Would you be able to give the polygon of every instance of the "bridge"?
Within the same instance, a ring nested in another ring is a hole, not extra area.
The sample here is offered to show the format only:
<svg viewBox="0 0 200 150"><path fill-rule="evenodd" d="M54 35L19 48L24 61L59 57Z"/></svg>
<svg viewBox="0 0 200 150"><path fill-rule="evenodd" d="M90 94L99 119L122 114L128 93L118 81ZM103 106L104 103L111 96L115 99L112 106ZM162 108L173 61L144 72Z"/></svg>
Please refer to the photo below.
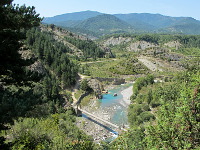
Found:
<svg viewBox="0 0 200 150"><path fill-rule="evenodd" d="M77 114L80 116L82 113L90 117L94 120L97 120L102 122L107 125L109 125L117 129L118 130L120 130L127 131L127 130L121 127L106 120L96 116L91 113L88 112L84 110L79 107L77 106L79 105L76 105L76 109L74 105L74 109L75 108Z"/></svg>
<svg viewBox="0 0 200 150"><path fill-rule="evenodd" d="M82 99L90 93L87 93L87 92L83 94L77 99L76 99L74 95L75 91L73 91L72 94L73 102L72 106L75 110L77 115L80 116L82 115L82 113L86 115L91 117L91 119L97 122L100 121L107 125L109 125L117 129L118 130L128 131L126 129L122 128L121 127L106 120L96 116L80 108L79 105ZM78 83L76 84L74 89L78 89ZM81 79L85 78L81 76ZM97 120L99 121L96 121Z"/></svg>
<svg viewBox="0 0 200 150"><path fill-rule="evenodd" d="M94 119L96 119L105 123L106 124L107 124L115 128L119 129L120 127L110 122L105 120L90 113L84 110L79 108L80 111L85 114L89 116L94 117L92 119L96 118Z"/></svg>

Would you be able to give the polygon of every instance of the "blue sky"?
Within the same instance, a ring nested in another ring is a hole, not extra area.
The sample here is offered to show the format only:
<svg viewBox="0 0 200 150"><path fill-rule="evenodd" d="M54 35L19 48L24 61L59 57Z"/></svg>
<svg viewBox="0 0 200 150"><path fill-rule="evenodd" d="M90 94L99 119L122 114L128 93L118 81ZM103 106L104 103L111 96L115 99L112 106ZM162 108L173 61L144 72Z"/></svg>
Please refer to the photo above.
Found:
<svg viewBox="0 0 200 150"><path fill-rule="evenodd" d="M188 17L192 17L196 19L200 20L200 0L14 0L14 3L22 5L22 4L26 4L26 6L35 6L38 13L40 13L41 17L50 17L66 13L76 12L89 10L94 11L98 11L104 13L114 14L123 13L157 13L169 16L173 16L178 17L183 16Z"/></svg>

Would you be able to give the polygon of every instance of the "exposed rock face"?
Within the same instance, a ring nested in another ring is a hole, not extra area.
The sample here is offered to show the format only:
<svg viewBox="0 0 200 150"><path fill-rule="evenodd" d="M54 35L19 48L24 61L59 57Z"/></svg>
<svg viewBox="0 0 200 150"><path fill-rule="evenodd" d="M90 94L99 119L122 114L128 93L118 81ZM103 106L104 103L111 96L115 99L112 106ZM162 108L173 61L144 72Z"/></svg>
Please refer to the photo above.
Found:
<svg viewBox="0 0 200 150"><path fill-rule="evenodd" d="M121 43L126 43L132 40L132 38L128 38L120 37L116 38L112 37L110 38L103 43L104 46L114 45L112 46L123 44Z"/></svg>
<svg viewBox="0 0 200 150"><path fill-rule="evenodd" d="M97 98L100 98L98 99L102 98L102 94L103 88L100 82L96 79L90 79L88 83L89 86L93 89L96 94Z"/></svg>
<svg viewBox="0 0 200 150"><path fill-rule="evenodd" d="M144 41L136 41L138 42L131 43L127 48L128 51L132 51L136 52L147 49L147 48L151 48L156 47L158 46L156 45L155 44Z"/></svg>
<svg viewBox="0 0 200 150"><path fill-rule="evenodd" d="M114 38L116 37L112 37L108 38L108 39L104 41L102 45L106 47L107 46L113 45L112 46L128 43L129 43L126 49L129 51L132 51L137 52L143 50L145 50L149 48L159 47L159 45L152 43L150 43L145 41L141 41L131 42L135 39L134 38L128 37L120 37ZM177 51L181 46L180 42L178 41L171 41L169 42L164 44L164 46L171 48L176 48Z"/></svg>
<svg viewBox="0 0 200 150"><path fill-rule="evenodd" d="M177 51L180 47L182 45L178 42L180 41L172 41L170 42L164 44L164 45L171 48L176 48Z"/></svg>
<svg viewBox="0 0 200 150"><path fill-rule="evenodd" d="M32 64L33 65L28 66L28 69L32 70L30 71L38 72L40 74L45 74L46 72L46 71L42 63L38 60L36 61ZM35 58L36 56L30 51L32 50L26 50L25 46L21 48L23 50L21 51L20 52L20 53L23 59L37 59Z"/></svg>
<svg viewBox="0 0 200 150"><path fill-rule="evenodd" d="M114 56L112 52L109 47L103 47L101 48L105 51L107 59L108 58L114 58Z"/></svg>
<svg viewBox="0 0 200 150"><path fill-rule="evenodd" d="M164 57L171 61L180 61L186 58L183 56L184 55L173 53L167 53L163 55L166 56Z"/></svg>
<svg viewBox="0 0 200 150"><path fill-rule="evenodd" d="M87 38L82 36L77 35L69 31L65 30L64 30L61 28L57 27L53 25L49 27L47 27L43 25L41 25L40 28L42 32L48 32L53 33L54 39L58 41L58 42L62 42L63 44L67 46L71 49L73 50L74 54L76 54L78 57L83 56L83 52L75 46L65 40L65 37L70 37L79 39L83 40L87 40Z"/></svg>
<svg viewBox="0 0 200 150"><path fill-rule="evenodd" d="M123 84L125 83L125 79L119 78L103 78L97 77L95 78L89 79L88 85L92 88L95 93L97 98L101 99L102 97L102 91L104 91L103 85L100 83L106 81L110 82L114 85L118 85Z"/></svg>
<svg viewBox="0 0 200 150"><path fill-rule="evenodd" d="M44 67L40 61L36 61L35 63L30 66L29 67L30 70L33 71L38 72L40 74L45 74L46 72L46 71Z"/></svg>
<svg viewBox="0 0 200 150"><path fill-rule="evenodd" d="M70 36L71 37L77 38L82 40L86 40L89 38L79 35L77 35L67 30L62 29L62 28L57 27L54 25L49 25L49 27L47 27L43 25L41 25L40 28L42 31L50 32L55 34L56 35L60 37Z"/></svg>

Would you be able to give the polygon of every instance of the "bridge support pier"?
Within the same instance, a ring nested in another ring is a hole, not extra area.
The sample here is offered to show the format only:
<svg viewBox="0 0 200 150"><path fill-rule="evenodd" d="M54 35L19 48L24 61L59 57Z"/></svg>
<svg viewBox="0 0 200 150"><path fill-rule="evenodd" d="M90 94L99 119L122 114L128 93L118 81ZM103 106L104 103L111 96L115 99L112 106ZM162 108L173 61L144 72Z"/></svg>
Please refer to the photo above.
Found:
<svg viewBox="0 0 200 150"><path fill-rule="evenodd" d="M82 111L78 109L78 105L75 109L74 107L76 115L79 117L83 116L82 115Z"/></svg>

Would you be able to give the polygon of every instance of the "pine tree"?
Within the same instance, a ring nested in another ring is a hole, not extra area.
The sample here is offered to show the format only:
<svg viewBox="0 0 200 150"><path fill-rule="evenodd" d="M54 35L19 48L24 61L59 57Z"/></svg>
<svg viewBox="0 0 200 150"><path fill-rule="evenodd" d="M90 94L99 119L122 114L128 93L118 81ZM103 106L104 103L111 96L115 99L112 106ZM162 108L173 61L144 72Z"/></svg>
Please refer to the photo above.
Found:
<svg viewBox="0 0 200 150"><path fill-rule="evenodd" d="M26 80L28 81L29 80L25 72L25 67L28 66L33 63L33 60L26 60L22 59L20 54L19 51L23 44L22 41L25 37L20 30L24 29L28 29L35 26L38 26L41 20L38 13L37 15L34 7L28 7L16 5L12 4L12 0L1 0L0 5L0 18L1 22L0 27L0 73L0 81L9 84L13 83L20 84Z"/></svg>

